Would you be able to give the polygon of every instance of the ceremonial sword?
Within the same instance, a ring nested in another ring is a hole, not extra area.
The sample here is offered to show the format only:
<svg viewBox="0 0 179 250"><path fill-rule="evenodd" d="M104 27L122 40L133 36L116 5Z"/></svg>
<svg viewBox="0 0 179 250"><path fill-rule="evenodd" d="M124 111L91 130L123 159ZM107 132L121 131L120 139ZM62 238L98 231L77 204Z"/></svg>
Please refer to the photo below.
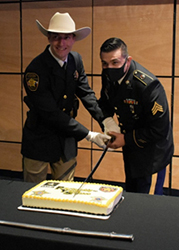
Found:
<svg viewBox="0 0 179 250"><path fill-rule="evenodd" d="M79 191L82 187L92 176L97 169L99 165L102 160L108 149L107 145L108 145L109 142L113 142L115 139L115 137L112 137L108 142L105 149L104 150L98 161L95 166L92 170L90 174L88 176L83 182L80 186L75 192L73 197L79 193Z"/></svg>
<svg viewBox="0 0 179 250"><path fill-rule="evenodd" d="M72 234L77 235L81 235L88 236L113 238L127 240L133 241L134 239L134 238L133 234L128 235L126 234L120 234L113 232L107 233L109 232L98 232L92 231L76 230L68 228L69 227L61 228L53 227L36 225L32 224L22 223L8 221L0 220L0 225L10 226L22 228L37 230L53 232L57 233Z"/></svg>

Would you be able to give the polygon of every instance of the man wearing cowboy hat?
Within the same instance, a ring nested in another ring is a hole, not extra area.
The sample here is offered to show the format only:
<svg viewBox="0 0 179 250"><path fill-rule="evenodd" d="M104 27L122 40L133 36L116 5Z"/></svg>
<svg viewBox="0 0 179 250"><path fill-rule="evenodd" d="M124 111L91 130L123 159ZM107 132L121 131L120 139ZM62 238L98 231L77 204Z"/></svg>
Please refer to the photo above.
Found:
<svg viewBox="0 0 179 250"><path fill-rule="evenodd" d="M105 147L105 142L111 138L108 135L92 132L74 119L76 115L78 107L78 97L94 119L96 119L100 125L103 118L102 112L97 103L95 95L89 86L86 74L85 73L81 57L77 52L72 52L72 47L75 42L83 39L90 34L90 28L86 27L76 30L74 21L68 13L61 13L57 12L51 18L48 29L45 29L37 19L36 22L39 29L48 39L49 43L44 52L31 61L26 69L24 77L24 85L27 95L24 99L29 109L23 131L22 146L24 180L36 183L46 179L48 163L50 163L52 175L53 179L73 180L76 163L77 147L77 142L85 138L103 148Z"/></svg>

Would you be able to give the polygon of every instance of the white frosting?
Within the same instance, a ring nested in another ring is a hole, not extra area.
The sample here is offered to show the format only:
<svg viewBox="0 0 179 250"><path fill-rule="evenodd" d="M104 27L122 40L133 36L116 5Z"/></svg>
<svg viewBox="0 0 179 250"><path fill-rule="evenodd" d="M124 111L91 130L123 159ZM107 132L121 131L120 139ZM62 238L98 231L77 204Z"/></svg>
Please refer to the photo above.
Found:
<svg viewBox="0 0 179 250"><path fill-rule="evenodd" d="M44 181L34 187L23 194L22 198L22 202L23 206L55 209L66 210L98 214L103 214L107 215L113 210L114 206L118 203L122 196L123 188L116 186L103 184L85 183L80 190L74 197L74 195L82 183L81 182L77 182L57 181L53 180L51 181Z"/></svg>

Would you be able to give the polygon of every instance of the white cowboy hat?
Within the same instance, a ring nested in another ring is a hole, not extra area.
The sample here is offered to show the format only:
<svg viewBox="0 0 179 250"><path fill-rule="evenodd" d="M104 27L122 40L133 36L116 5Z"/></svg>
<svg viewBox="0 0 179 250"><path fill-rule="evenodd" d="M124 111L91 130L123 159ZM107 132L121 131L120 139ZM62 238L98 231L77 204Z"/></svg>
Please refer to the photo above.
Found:
<svg viewBox="0 0 179 250"><path fill-rule="evenodd" d="M86 27L76 30L75 23L68 13L62 13L56 12L52 17L50 20L48 29L45 29L39 21L37 19L36 21L38 28L45 36L48 36L48 32L60 33L71 34L71 33L75 34L76 41L82 40L90 34L91 30L89 27Z"/></svg>

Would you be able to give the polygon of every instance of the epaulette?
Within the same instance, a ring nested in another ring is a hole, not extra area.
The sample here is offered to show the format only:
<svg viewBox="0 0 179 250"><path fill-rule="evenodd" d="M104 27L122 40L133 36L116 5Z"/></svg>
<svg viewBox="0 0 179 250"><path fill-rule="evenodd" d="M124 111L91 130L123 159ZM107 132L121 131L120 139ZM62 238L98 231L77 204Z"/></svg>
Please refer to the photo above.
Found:
<svg viewBox="0 0 179 250"><path fill-rule="evenodd" d="M139 70L134 70L133 75L135 78L136 78L145 85L147 86L147 84L148 84L155 79L152 78L152 77L143 72Z"/></svg>

